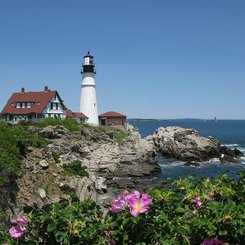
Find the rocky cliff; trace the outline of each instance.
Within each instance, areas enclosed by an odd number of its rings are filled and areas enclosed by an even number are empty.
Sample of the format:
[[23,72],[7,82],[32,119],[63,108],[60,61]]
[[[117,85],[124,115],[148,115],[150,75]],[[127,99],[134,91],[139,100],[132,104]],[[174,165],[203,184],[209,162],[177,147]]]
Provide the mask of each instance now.
[[[30,127],[31,133],[39,135],[51,141],[46,148],[29,148],[29,153],[22,161],[20,174],[17,182],[16,201],[11,204],[12,208],[8,210],[10,214],[30,211],[34,207],[43,207],[51,203],[70,199],[69,193],[73,191],[81,201],[85,199],[90,198],[99,204],[105,207],[109,205],[112,197],[123,189],[142,189],[147,188],[147,179],[151,178],[160,172],[160,167],[156,164],[155,159],[156,152],[153,143],[141,138],[138,132],[131,130],[126,138],[121,142],[115,139],[116,130],[101,130],[97,128],[82,126],[79,131],[72,132],[61,126],[49,126],[42,129],[34,127]],[[86,176],[72,175],[67,174],[64,170],[64,166],[70,165],[78,160],[83,168],[84,166],[88,174]]]
[[[70,193],[74,192],[81,201],[85,199],[90,198],[103,207],[108,207],[113,196],[125,189],[132,190],[134,189],[143,190],[147,189],[151,184],[151,178],[161,172],[159,165],[155,161],[155,157],[157,152],[168,158],[180,160],[188,162],[193,161],[197,162],[204,161],[214,157],[220,157],[221,159],[230,161],[238,159],[242,153],[237,150],[231,150],[226,147],[221,146],[219,142],[212,137],[206,138],[199,136],[196,130],[192,129],[185,129],[178,127],[158,128],[153,135],[143,139],[141,138],[139,133],[135,131],[130,127],[128,132],[124,132],[124,137],[118,141],[117,135],[119,131],[114,129],[106,130],[102,128],[91,127],[80,125],[79,130],[71,131],[62,126],[48,126],[41,129],[33,126],[29,127],[30,133],[38,135],[50,141],[46,147],[40,148],[29,147],[28,152],[21,163],[21,168],[17,180],[10,181],[1,191],[0,209],[5,211],[0,213],[0,226],[8,221],[10,216],[24,212],[28,212],[36,207],[41,208],[46,206],[52,203],[64,200],[71,200]],[[71,166],[75,161],[79,166],[87,170],[83,176],[78,175],[79,169],[74,174],[68,174],[65,170],[65,166]]]

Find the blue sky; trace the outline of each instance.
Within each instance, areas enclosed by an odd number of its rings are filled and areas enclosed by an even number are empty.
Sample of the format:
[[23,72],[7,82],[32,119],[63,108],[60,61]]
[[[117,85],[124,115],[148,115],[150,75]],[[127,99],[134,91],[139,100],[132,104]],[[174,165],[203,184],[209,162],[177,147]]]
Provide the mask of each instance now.
[[125,114],[129,117],[152,118],[200,118],[245,119],[245,4],[244,0],[127,0],[120,1],[111,0],[6,0],[1,0],[0,5],[0,108],[2,109],[10,95],[24,87],[28,91],[41,91],[46,84],[50,89],[58,91],[67,107],[78,112],[80,98],[82,57],[89,50],[94,57],[97,71],[96,78],[98,107],[99,113],[113,110]]

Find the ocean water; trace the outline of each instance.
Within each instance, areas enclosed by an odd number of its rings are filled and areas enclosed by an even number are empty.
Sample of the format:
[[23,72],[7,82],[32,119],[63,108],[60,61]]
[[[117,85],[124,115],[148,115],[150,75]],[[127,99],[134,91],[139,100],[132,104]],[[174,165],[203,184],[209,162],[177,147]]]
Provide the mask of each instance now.
[[[193,128],[197,130],[200,135],[206,137],[211,136],[219,140],[221,145],[225,145],[233,149],[236,148],[243,152],[245,155],[245,120],[218,120],[186,119],[164,120],[143,120],[131,119],[128,123],[137,128],[142,137],[145,137],[154,133],[155,130],[160,127],[175,126],[179,126],[185,128]],[[157,179],[162,180],[167,178],[171,178],[176,179],[185,177],[190,175],[199,176],[197,177],[206,176],[216,176],[224,172],[233,177],[234,178],[238,177],[237,173],[245,168],[245,157],[241,159],[240,163],[228,163],[226,164],[220,163],[219,159],[213,159],[208,162],[204,162],[198,167],[188,166],[184,166],[184,162],[178,161],[169,160],[159,155],[157,157],[158,164],[161,166],[162,172]]]

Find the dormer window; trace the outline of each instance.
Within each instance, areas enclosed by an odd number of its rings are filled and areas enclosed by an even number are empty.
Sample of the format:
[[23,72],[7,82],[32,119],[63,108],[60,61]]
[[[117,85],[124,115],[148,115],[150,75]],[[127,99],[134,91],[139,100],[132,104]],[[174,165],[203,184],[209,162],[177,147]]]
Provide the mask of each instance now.
[[[17,102],[16,104],[16,108],[31,108],[33,104],[32,102]],[[12,102],[11,106],[15,105],[13,103]]]
[[54,102],[51,102],[51,110],[58,110],[58,103]]

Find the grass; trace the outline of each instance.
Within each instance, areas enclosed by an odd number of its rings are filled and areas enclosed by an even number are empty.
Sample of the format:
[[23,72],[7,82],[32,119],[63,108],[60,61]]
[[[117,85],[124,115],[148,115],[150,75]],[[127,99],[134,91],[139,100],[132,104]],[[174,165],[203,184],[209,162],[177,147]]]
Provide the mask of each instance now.
[[48,118],[44,120],[39,122],[29,121],[23,121],[19,123],[20,125],[25,126],[34,126],[42,128],[48,126],[63,126],[70,131],[79,131],[80,129],[80,124],[76,120],[72,119],[66,119],[64,120],[52,118]]
[[21,160],[28,152],[28,147],[45,147],[49,142],[36,134],[34,134],[24,127],[19,125],[7,124],[3,122],[0,122],[0,173],[1,171],[0,185],[4,185],[8,178],[17,173],[19,169]]
[[64,170],[67,174],[72,175],[86,176],[88,177],[89,175],[86,169],[86,167],[81,166],[81,162],[78,160],[76,160],[66,165],[63,165]]
[[114,131],[113,132],[113,137],[116,141],[118,144],[122,144],[127,137],[128,137],[129,133],[126,131],[121,130],[117,129]]
[[53,151],[52,154],[53,158],[55,162],[56,163],[60,163],[59,154],[58,153]]

